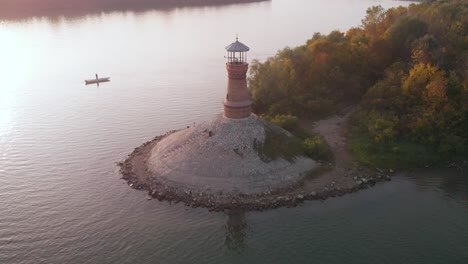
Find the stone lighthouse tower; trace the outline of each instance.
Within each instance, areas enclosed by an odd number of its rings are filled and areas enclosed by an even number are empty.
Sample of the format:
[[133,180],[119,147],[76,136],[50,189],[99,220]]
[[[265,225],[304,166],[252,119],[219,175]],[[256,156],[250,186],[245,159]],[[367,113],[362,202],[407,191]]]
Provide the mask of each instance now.
[[249,47],[240,42],[239,42],[237,38],[235,42],[226,47],[228,54],[226,66],[228,73],[228,77],[227,94],[224,103],[224,117],[235,119],[240,119],[248,117],[251,115],[251,106],[252,102],[250,93],[247,87],[246,73],[248,69],[247,56],[247,51],[250,51]]

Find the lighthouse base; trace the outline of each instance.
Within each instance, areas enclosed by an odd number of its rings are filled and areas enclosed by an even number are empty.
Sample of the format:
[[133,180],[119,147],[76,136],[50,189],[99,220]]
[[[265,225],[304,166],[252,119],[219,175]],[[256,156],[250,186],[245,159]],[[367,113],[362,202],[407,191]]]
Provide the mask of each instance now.
[[239,119],[246,118],[251,116],[251,109],[250,105],[245,107],[231,107],[225,104],[224,105],[224,116],[228,118],[235,119]]

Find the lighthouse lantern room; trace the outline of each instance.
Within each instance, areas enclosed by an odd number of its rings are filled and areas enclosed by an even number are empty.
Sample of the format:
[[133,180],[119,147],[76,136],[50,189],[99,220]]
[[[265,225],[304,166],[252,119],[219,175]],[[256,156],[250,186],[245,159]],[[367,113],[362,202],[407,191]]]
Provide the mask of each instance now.
[[228,63],[238,64],[242,64],[247,62],[247,53],[250,49],[249,47],[242,43],[238,41],[238,39],[236,36],[236,41],[228,46],[227,45],[226,49],[228,53]]

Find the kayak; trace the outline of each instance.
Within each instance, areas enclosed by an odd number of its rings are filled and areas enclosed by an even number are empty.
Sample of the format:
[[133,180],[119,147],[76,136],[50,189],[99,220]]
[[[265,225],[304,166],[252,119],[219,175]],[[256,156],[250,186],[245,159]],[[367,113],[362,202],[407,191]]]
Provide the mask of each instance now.
[[85,80],[85,84],[91,84],[103,82],[107,82],[110,81],[110,77],[106,77],[102,78],[99,78],[95,79]]

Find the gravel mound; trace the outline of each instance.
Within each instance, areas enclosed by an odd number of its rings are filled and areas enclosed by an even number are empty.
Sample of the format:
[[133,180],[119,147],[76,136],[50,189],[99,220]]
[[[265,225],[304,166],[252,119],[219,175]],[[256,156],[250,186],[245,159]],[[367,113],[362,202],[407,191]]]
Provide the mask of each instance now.
[[254,115],[244,119],[231,119],[218,115],[212,120],[174,133],[165,137],[154,146],[147,160],[147,169],[151,178],[149,182],[156,182],[168,187],[199,192],[217,193],[226,195],[239,194],[252,194],[269,192],[279,188],[287,188],[300,182],[307,173],[319,165],[313,160],[306,157],[300,156],[291,161],[280,158],[267,162],[261,159],[256,146],[263,144],[266,136],[265,128],[276,133],[283,133],[292,138],[290,132],[263,120]]

